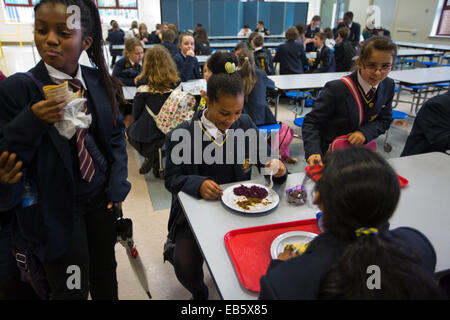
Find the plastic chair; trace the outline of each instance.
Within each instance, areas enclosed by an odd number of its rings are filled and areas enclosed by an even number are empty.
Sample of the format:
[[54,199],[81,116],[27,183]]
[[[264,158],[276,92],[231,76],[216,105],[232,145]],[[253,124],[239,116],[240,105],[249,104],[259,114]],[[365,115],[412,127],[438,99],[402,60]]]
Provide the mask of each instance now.
[[[312,107],[314,103],[314,99],[311,93],[306,91],[305,92],[301,91],[286,91],[285,95],[290,98],[295,99],[296,103],[296,107],[291,110],[295,113],[295,117],[298,114],[303,114],[303,106]],[[300,108],[300,112],[298,112],[299,106],[299,102],[301,106]],[[304,104],[300,101],[304,99]]]
[[294,121],[294,125],[295,125],[301,128],[303,126],[304,118],[305,117],[298,117],[300,118],[296,118]]
[[265,132],[266,134],[270,135],[271,133],[275,133],[280,131],[281,127],[281,125],[277,123],[276,124],[272,124],[266,125],[258,126],[259,131]]
[[[392,113],[392,119],[395,120],[404,120],[408,118],[408,114],[407,113],[395,110],[393,110]],[[388,129],[385,134],[385,139],[383,144],[383,148],[385,152],[389,152],[388,153],[392,151],[392,147],[388,142],[388,138],[390,129]]]

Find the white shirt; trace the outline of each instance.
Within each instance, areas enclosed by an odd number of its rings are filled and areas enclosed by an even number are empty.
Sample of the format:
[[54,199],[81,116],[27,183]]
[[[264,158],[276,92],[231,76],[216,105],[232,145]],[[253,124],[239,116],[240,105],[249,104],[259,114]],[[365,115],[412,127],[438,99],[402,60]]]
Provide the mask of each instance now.
[[371,88],[374,88],[376,92],[378,86],[373,86],[369,84],[369,83],[364,80],[360,74],[359,70],[357,73],[357,79],[359,83],[364,91],[365,94],[367,95]]
[[[223,141],[223,135],[221,131],[216,127],[214,123],[207,119],[205,115],[207,111],[208,110],[205,110],[202,115],[202,116],[200,120],[204,128],[208,134],[216,140],[219,141]],[[225,135],[227,135],[229,130],[228,129],[225,131]]]
[[[57,84],[61,84],[67,80],[71,80],[73,79],[71,76],[64,73],[49,65],[45,63],[49,76],[52,81]],[[78,65],[78,70],[76,75],[75,78],[79,80],[82,84],[86,92],[87,88],[82,75],[82,69],[80,65]]]

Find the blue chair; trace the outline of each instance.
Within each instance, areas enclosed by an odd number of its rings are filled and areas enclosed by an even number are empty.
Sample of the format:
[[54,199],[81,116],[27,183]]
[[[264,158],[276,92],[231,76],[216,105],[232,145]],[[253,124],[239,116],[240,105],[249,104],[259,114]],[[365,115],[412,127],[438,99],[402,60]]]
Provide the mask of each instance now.
[[271,133],[275,133],[280,131],[281,127],[281,125],[277,123],[276,124],[272,124],[266,125],[258,126],[259,131],[265,132],[266,134],[270,135]]
[[[303,114],[303,106],[312,107],[314,103],[314,99],[312,94],[310,92],[306,91],[305,92],[301,91],[286,91],[285,95],[290,98],[295,99],[296,103],[296,107],[291,110],[295,113],[295,115],[299,114]],[[300,112],[298,112],[299,107],[299,103],[301,105],[300,110]],[[304,105],[300,100],[305,100]]]
[[294,125],[295,125],[301,128],[303,126],[304,118],[305,117],[298,117],[300,118],[296,118],[294,121]]
[[434,62],[432,61],[434,57],[434,55],[429,55],[431,56],[427,56],[429,60],[429,62],[421,62],[421,64],[427,67],[427,68],[435,66],[438,66],[439,64],[438,62]]
[[[408,118],[408,114],[407,113],[395,110],[393,110],[392,113],[392,119],[395,120],[405,120]],[[385,134],[385,139],[383,144],[383,148],[385,152],[389,152],[388,153],[392,151],[392,147],[388,142],[388,138],[390,129],[388,129]]]

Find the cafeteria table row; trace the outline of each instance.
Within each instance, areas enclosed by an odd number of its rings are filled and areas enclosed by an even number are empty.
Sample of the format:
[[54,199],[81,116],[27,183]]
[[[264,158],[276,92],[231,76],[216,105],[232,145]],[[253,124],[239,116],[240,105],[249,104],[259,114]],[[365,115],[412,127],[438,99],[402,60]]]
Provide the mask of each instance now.
[[[247,289],[238,278],[245,271],[235,268],[225,242],[225,236],[233,230],[315,218],[315,213],[312,208],[305,205],[301,206],[293,206],[286,201],[285,189],[302,183],[305,173],[295,173],[289,175],[285,184],[273,187],[280,197],[279,205],[267,215],[245,216],[236,213],[224,205],[220,200],[214,201],[199,200],[183,192],[179,192],[178,196],[186,217],[222,299],[229,300],[248,300],[258,298],[258,293]],[[390,221],[391,228],[406,226],[416,228],[426,235],[435,248],[437,256],[436,272],[443,271],[450,268],[450,233],[448,229],[450,225],[449,203],[450,156],[444,153],[429,153],[420,155],[392,159],[388,160],[397,173],[408,180],[408,185],[401,190],[401,196],[396,210]],[[241,250],[247,254],[249,259],[256,259],[258,255],[270,255],[270,246],[259,252],[254,252],[253,245],[249,240],[247,247]],[[267,185],[266,180],[261,177],[250,182]],[[236,183],[221,186],[224,190]],[[267,266],[258,266],[264,270]]]

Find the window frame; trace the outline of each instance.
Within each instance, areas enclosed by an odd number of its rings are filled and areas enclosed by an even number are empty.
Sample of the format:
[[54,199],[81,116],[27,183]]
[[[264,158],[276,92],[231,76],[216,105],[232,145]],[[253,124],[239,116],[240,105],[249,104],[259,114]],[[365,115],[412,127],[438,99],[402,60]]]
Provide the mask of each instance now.
[[6,0],[3,0],[4,6],[6,7],[10,6],[8,7],[33,7],[36,5],[32,4],[32,0],[28,0],[28,4],[10,4],[6,3]]
[[[98,6],[98,0],[95,0],[95,3],[98,9],[131,9],[138,10],[138,1],[136,0],[136,6],[134,7],[124,7],[119,5],[119,0],[115,0],[116,6],[114,7],[110,7]],[[28,0],[30,1],[32,0]]]
[[439,20],[436,31],[436,36],[439,36],[446,37],[450,36],[450,33],[446,34],[443,34],[439,33],[443,20],[444,12],[448,10],[448,14],[450,14],[450,0],[444,0],[439,17]]

